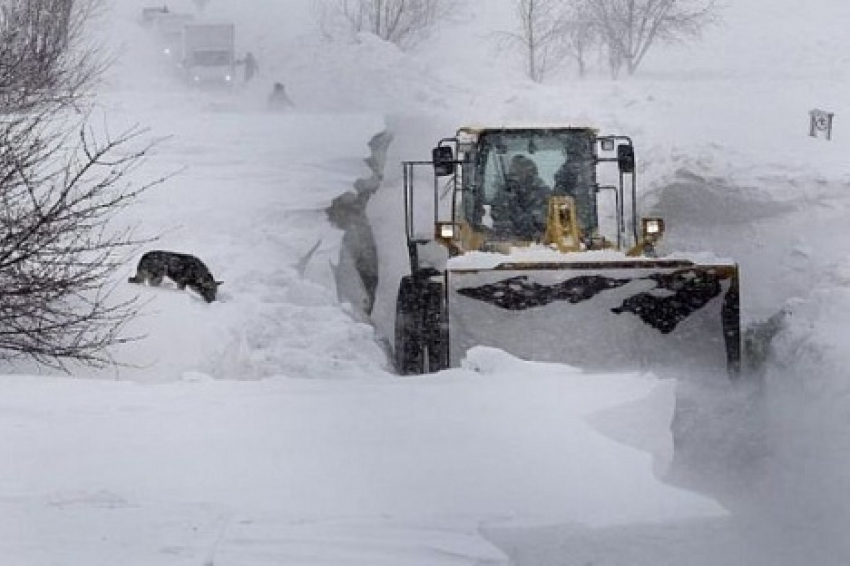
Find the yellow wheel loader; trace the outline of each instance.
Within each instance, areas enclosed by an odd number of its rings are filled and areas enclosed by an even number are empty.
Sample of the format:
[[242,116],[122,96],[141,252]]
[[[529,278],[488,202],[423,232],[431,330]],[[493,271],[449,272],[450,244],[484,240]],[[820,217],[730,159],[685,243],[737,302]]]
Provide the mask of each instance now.
[[438,141],[430,161],[403,161],[406,236],[411,273],[401,279],[396,305],[394,356],[399,374],[422,374],[457,365],[467,349],[478,344],[500,348],[523,359],[565,363],[591,370],[650,369],[656,367],[725,367],[732,377],[742,368],[738,265],[706,253],[695,256],[669,253],[663,246],[664,219],[638,216],[635,153],[630,137],[600,134],[591,127],[461,127],[455,136]]

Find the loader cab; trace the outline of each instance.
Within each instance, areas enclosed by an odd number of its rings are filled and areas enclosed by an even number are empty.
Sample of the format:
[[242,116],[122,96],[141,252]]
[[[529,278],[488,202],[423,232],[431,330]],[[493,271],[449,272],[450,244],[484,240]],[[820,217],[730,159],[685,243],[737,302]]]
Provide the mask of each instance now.
[[596,195],[596,131],[588,128],[560,128],[556,129],[522,128],[488,129],[477,132],[474,143],[459,144],[463,168],[457,213],[461,221],[469,224],[474,230],[488,233],[488,239],[518,241],[538,241],[545,227],[547,201],[550,196],[569,196],[575,199],[579,222],[583,233],[592,234],[598,225]]

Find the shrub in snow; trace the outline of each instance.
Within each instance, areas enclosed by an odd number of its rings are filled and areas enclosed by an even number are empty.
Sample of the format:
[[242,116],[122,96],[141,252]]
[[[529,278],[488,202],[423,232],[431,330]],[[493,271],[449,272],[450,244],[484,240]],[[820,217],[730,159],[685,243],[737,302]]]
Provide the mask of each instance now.
[[443,0],[315,0],[314,5],[316,20],[324,36],[330,39],[346,35],[355,35],[366,32],[402,47],[409,47],[425,37],[434,25],[447,14],[447,7]]
[[87,124],[92,89],[106,66],[95,47],[83,40],[99,0],[8,0],[0,9],[0,207],[0,360],[24,356],[61,368],[68,359],[95,365],[111,362],[107,347],[122,341],[121,328],[135,312],[133,301],[112,301],[109,283],[112,272],[123,263],[123,251],[137,243],[129,231],[114,229],[112,220],[146,188],[132,188],[126,178],[148,148],[136,143],[142,131],[134,128],[117,136],[97,135]]

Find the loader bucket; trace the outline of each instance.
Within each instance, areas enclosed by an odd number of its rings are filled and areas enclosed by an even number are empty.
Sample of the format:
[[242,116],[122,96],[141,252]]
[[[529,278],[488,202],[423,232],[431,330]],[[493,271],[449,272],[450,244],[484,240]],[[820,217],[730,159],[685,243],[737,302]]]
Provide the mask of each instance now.
[[737,265],[731,264],[701,265],[685,260],[654,260],[643,258],[635,261],[529,262],[508,262],[485,268],[449,267],[446,272],[452,364],[457,364],[471,345],[486,345],[503,349],[523,359],[564,363],[592,370],[624,370],[665,368],[726,368],[731,375],[738,375],[741,355]]

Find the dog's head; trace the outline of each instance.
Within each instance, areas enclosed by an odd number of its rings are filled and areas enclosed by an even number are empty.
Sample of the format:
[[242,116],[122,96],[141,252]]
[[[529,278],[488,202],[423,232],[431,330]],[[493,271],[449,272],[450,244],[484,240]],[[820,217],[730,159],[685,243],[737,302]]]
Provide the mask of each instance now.
[[201,279],[199,283],[195,286],[195,290],[201,295],[206,302],[210,303],[216,300],[217,291],[219,286],[223,284],[223,282],[214,280],[212,276],[206,276]]

